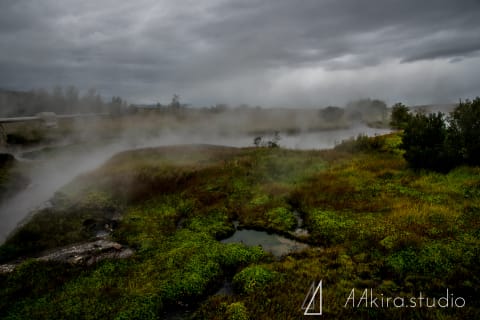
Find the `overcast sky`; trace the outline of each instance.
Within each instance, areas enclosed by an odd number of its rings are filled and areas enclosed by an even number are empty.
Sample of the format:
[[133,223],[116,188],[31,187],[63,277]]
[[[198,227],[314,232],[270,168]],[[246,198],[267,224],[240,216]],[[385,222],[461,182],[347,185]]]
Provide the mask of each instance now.
[[174,93],[179,94],[182,101],[200,105],[220,103],[287,107],[341,105],[351,100],[365,97],[380,98],[390,104],[399,101],[409,104],[446,103],[480,95],[480,0],[368,0],[135,0],[0,0],[0,87],[11,89],[51,88],[55,85],[75,85],[83,90],[95,86],[104,96],[119,95],[131,102],[168,102]]

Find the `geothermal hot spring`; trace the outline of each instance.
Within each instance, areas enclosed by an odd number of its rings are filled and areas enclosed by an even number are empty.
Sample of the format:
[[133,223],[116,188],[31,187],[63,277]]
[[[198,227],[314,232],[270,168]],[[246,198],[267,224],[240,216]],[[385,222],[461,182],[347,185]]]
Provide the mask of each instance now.
[[[42,153],[42,148],[37,148],[36,152],[20,151],[13,151],[18,161],[30,161],[29,169],[25,174],[30,180],[30,185],[9,199],[5,200],[0,206],[0,243],[4,242],[9,233],[20,223],[37,210],[49,205],[49,201],[57,190],[72,180],[78,175],[96,168],[115,154],[122,151],[139,148],[183,144],[208,144],[238,147],[251,147],[255,136],[251,135],[238,136],[213,134],[194,135],[190,133],[180,134],[165,133],[156,137],[120,139],[107,142],[84,143],[80,145],[59,147],[57,149],[68,148],[68,152],[48,152]],[[318,132],[310,132],[288,135],[280,133],[281,139],[278,144],[283,148],[296,149],[324,149],[331,148],[343,140],[363,134],[371,136],[388,133],[387,129],[376,129],[363,126],[358,126],[353,128]]]

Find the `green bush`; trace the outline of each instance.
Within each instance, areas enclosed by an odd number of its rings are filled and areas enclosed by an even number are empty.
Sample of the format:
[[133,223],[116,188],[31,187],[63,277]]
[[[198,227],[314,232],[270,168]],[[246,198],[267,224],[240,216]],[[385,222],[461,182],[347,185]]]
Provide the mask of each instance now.
[[307,224],[311,232],[312,238],[321,243],[330,244],[337,244],[345,242],[350,234],[356,223],[352,220],[345,217],[339,213],[333,211],[321,210],[312,210],[307,215]]
[[248,314],[247,309],[243,303],[241,302],[235,302],[227,306],[226,312],[226,316],[227,314],[229,320],[248,320],[249,318]]
[[274,278],[274,273],[271,271],[260,266],[252,266],[244,269],[240,272],[235,275],[232,283],[235,289],[242,293],[246,293],[247,294],[255,292],[257,290],[262,288]]
[[146,295],[144,296],[133,297],[129,299],[129,303],[125,306],[124,310],[120,311],[115,317],[116,320],[143,319],[159,319],[159,312],[162,308],[162,303],[160,298],[156,295]]
[[419,113],[412,117],[405,129],[402,139],[402,146],[405,150],[404,157],[411,167],[417,169],[423,168],[446,172],[456,165],[455,152],[448,143],[447,128],[445,121],[444,114],[440,113],[427,115]]
[[335,150],[355,153],[356,152],[365,152],[380,151],[384,145],[384,139],[381,137],[370,137],[364,134],[360,134],[355,138],[351,138],[343,141],[339,144],[335,146]]
[[461,269],[471,271],[478,270],[478,257],[476,252],[470,248],[478,245],[478,240],[468,236],[465,236],[453,242],[441,240],[442,241],[431,241],[416,250],[412,247],[401,250],[394,253],[387,257],[387,265],[393,269],[397,275],[414,274],[429,277],[440,277],[444,279],[454,278]]
[[404,105],[401,103],[396,103],[392,108],[391,118],[390,125],[392,128],[399,129],[405,129],[412,116],[409,112],[409,108]]
[[266,214],[268,223],[268,227],[284,231],[292,230],[297,224],[297,220],[293,214],[289,209],[282,207],[278,207],[268,211]]
[[480,165],[480,97],[476,97],[473,101],[468,100],[461,102],[451,114],[449,123],[450,123],[449,131],[451,136],[451,140],[455,145],[457,149],[458,155],[462,162],[472,165]]
[[456,166],[463,164],[474,165],[480,165],[480,98],[476,97],[473,101],[467,100],[458,105],[447,119],[442,113],[425,115],[423,114],[418,114],[410,118],[405,128],[402,141],[402,146],[405,150],[404,157],[412,168],[421,169],[430,169],[443,172],[448,171]]
[[245,245],[237,243],[229,243],[231,244],[226,244],[221,254],[221,264],[227,268],[233,268],[231,267],[246,265],[253,262],[257,262],[266,255],[261,247],[259,246],[246,247]]

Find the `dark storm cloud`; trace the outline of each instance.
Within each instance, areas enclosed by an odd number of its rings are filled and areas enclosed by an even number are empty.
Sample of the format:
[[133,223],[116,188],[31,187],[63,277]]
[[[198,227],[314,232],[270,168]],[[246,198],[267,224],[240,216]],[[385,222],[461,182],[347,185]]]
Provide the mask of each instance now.
[[344,102],[364,95],[416,103],[434,102],[478,94],[470,81],[479,82],[480,76],[474,73],[480,65],[480,21],[476,15],[480,10],[480,2],[476,0],[451,1],[337,0],[288,0],[142,1],[2,0],[0,4],[0,86],[12,88],[50,87],[56,84],[75,84],[82,88],[96,87],[105,94],[121,95],[135,101],[168,100],[173,93],[179,93],[190,102],[202,104],[219,102],[279,105],[317,105]]

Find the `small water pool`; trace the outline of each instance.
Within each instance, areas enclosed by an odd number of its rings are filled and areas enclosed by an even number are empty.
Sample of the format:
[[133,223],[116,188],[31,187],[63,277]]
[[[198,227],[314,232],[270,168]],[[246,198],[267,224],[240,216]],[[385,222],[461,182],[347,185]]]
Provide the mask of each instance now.
[[306,249],[310,245],[293,240],[284,237],[276,234],[270,234],[264,231],[260,231],[247,229],[242,229],[236,231],[232,236],[221,241],[223,243],[242,243],[248,246],[255,246],[259,245],[267,252],[269,252],[278,257]]

